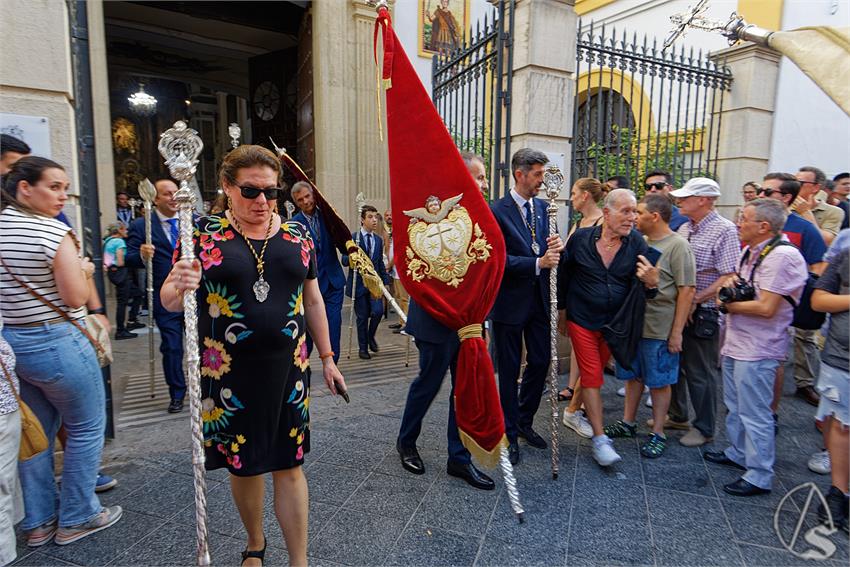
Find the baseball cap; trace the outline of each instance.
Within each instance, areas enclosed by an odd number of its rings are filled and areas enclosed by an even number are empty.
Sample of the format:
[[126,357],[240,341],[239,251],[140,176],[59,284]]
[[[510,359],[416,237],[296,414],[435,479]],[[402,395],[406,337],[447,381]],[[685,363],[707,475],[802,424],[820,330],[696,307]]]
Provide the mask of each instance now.
[[692,196],[711,197],[717,197],[721,195],[719,185],[713,179],[702,177],[693,178],[686,182],[682,188],[670,192],[670,195],[676,198],[683,198]]

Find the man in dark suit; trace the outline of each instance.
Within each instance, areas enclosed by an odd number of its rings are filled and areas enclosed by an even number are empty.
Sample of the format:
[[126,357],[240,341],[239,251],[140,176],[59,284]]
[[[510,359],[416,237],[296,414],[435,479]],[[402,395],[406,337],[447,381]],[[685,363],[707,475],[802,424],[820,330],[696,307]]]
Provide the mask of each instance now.
[[[381,299],[373,299],[358,273],[354,295],[354,308],[357,321],[357,330],[359,350],[359,358],[364,359],[371,359],[370,351],[377,353],[379,348],[375,340],[375,336],[383,314],[383,303]],[[366,204],[361,211],[361,230],[352,234],[352,238],[371,260],[380,279],[387,285],[391,281],[386,271],[383,259],[383,241],[375,232],[378,226],[378,210],[374,207]],[[347,297],[352,297],[352,284],[354,271],[349,268],[345,291]],[[343,256],[343,264],[348,267],[348,256]]]
[[[506,264],[503,278],[491,315],[499,376],[499,389],[511,462],[515,465],[519,460],[518,437],[523,437],[531,446],[542,449],[547,447],[545,440],[532,429],[533,418],[539,406],[550,361],[549,270],[558,263],[563,244],[557,235],[550,238],[546,204],[543,200],[535,198],[543,181],[544,167],[549,158],[540,151],[525,148],[517,151],[512,158],[511,167],[515,185],[508,195],[492,203],[491,209],[502,230],[506,246]],[[520,371],[523,340],[525,344],[527,365],[518,392],[517,387]]]
[[152,258],[154,293],[153,315],[161,336],[160,348],[165,379],[169,387],[171,401],[168,407],[168,413],[177,413],[183,409],[186,388],[183,367],[183,314],[167,312],[161,304],[159,293],[161,287],[171,269],[173,252],[178,242],[178,204],[173,198],[178,189],[177,185],[170,179],[162,179],[155,181],[156,197],[152,213],[152,245],[145,245],[145,218],[137,218],[131,223],[128,237],[126,262],[129,267],[143,268],[145,259]]
[[[409,301],[406,332],[414,337],[419,354],[419,374],[410,386],[397,443],[397,447],[403,467],[414,474],[424,474],[424,465],[416,447],[416,442],[420,433],[422,420],[440,389],[447,371],[451,371],[452,389],[449,396],[450,403],[447,432],[448,444],[447,474],[461,478],[474,487],[485,490],[492,490],[495,486],[491,478],[477,469],[471,462],[471,455],[461,442],[456,421],[454,405],[454,387],[458,353],[460,345],[457,333],[434,319],[413,301]],[[482,157],[463,152],[462,156],[469,171],[483,192],[487,190],[486,171]]]
[[[293,185],[291,191],[292,198],[301,211],[291,219],[306,225],[314,242],[317,261],[317,276],[322,296],[324,300],[330,335],[331,347],[334,353],[333,360],[337,362],[341,352],[340,343],[345,277],[335,247],[320,210],[316,205],[312,187],[309,183],[301,181]],[[308,352],[312,352],[312,339],[307,335]]]

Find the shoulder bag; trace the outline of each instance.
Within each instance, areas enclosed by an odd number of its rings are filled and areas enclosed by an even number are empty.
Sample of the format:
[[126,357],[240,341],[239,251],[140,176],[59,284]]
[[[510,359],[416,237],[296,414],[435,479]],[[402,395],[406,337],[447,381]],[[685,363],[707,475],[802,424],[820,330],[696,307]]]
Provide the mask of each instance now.
[[10,372],[1,356],[0,359],[0,365],[19,406],[21,419],[21,435],[19,451],[19,461],[25,461],[48,449],[48,440],[41,423],[37,417],[28,405],[24,403],[14,385]]

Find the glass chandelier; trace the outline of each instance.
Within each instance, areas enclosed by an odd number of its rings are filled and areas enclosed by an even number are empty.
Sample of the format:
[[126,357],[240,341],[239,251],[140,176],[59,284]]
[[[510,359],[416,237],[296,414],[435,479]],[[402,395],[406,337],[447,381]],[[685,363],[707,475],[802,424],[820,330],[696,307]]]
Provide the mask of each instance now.
[[132,94],[128,99],[132,111],[136,114],[142,116],[150,116],[156,113],[157,103],[157,99],[144,91],[144,85],[140,84],[138,92]]

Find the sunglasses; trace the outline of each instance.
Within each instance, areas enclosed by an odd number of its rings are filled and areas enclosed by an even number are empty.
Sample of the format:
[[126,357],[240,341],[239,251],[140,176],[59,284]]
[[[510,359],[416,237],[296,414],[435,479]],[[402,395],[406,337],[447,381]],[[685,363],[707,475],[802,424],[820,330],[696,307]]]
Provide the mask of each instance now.
[[653,183],[645,184],[645,189],[646,191],[650,191],[653,189],[658,190],[662,190],[667,186],[667,182],[657,182]]
[[282,189],[278,187],[274,187],[263,189],[261,189],[249,186],[241,186],[239,187],[242,197],[248,199],[255,199],[262,193],[265,197],[267,201],[277,200],[278,194]]

